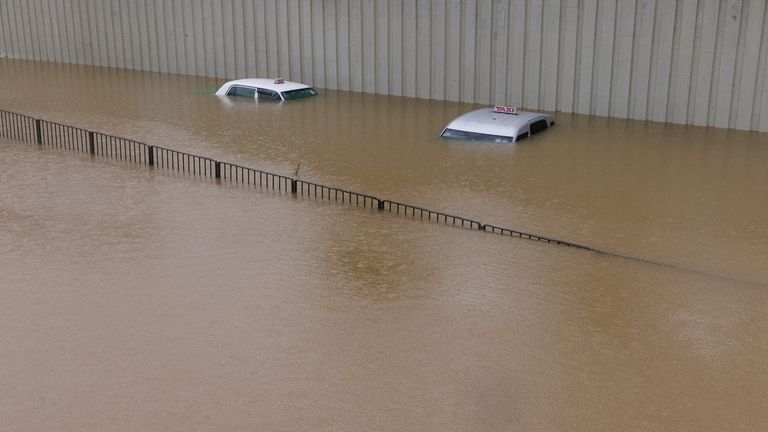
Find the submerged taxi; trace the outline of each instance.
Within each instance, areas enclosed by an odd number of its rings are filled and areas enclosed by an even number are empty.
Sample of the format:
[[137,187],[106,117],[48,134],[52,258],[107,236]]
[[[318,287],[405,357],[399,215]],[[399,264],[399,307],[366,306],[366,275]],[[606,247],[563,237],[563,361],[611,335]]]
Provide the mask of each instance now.
[[492,108],[483,108],[463,114],[452,121],[446,126],[441,134],[442,137],[447,138],[508,143],[515,142],[547,129],[555,124],[551,116],[544,114],[519,110],[515,107],[498,105]]
[[263,79],[251,78],[230,81],[221,86],[215,94],[219,96],[232,96],[256,99],[261,100],[284,101],[316,96],[318,93],[315,89],[308,85],[300,83],[287,81],[281,78],[273,79]]

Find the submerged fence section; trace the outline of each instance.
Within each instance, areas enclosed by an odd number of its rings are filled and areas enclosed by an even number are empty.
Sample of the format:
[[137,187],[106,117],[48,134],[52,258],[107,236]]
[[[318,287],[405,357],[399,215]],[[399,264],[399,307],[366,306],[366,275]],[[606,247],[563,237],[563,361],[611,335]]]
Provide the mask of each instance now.
[[76,127],[70,126],[0,109],[0,137],[98,156],[206,178],[263,188],[303,198],[322,200],[373,209],[419,220],[543,242],[603,253],[607,253],[587,246],[512,229],[483,223],[472,219],[348,190],[298,179],[209,158]]

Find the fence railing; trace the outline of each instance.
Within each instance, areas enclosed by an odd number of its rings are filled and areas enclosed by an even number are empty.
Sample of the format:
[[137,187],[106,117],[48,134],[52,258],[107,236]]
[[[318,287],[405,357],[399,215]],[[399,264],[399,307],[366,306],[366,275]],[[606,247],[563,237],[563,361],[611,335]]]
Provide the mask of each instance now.
[[10,139],[20,141],[33,142],[37,141],[37,137],[40,131],[35,129],[37,124],[35,119],[32,117],[3,110],[0,110],[0,136]]
[[482,223],[473,219],[361,193],[234,164],[155,145],[151,145],[129,139],[58,123],[0,109],[0,137],[89,154],[96,156],[150,166],[154,168],[239,184],[255,186],[303,198],[323,200],[373,209],[415,219],[490,233],[504,235],[604,253],[591,247],[504,227]]
[[490,224],[484,224],[476,220],[352,191],[229,163],[168,148],[148,144],[129,139],[35,118],[30,116],[0,109],[0,138],[35,143],[46,146],[149,166],[153,168],[189,174],[195,176],[238,184],[251,185],[302,198],[322,200],[374,209],[380,212],[387,212],[410,218],[489,233],[541,242],[589,251],[658,266],[715,277],[724,280],[763,287],[761,284],[699,270],[603,250],[563,240]]

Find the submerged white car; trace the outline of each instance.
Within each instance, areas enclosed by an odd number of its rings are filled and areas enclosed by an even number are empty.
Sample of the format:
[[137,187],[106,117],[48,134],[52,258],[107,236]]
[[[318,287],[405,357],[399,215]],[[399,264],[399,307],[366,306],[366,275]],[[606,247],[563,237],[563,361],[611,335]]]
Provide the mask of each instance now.
[[262,100],[283,101],[297,99],[314,96],[318,94],[316,90],[305,84],[287,81],[281,78],[273,79],[241,79],[227,82],[217,90],[216,95],[221,96],[235,96]]
[[552,117],[545,114],[521,111],[514,107],[497,105],[493,108],[484,108],[466,113],[458,117],[449,123],[440,135],[446,138],[500,142],[506,143],[518,141],[553,126],[555,123]]

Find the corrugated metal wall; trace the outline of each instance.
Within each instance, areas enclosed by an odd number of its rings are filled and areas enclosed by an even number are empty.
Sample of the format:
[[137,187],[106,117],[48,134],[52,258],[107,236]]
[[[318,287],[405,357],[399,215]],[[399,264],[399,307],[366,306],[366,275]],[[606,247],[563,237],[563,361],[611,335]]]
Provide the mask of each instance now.
[[284,77],[321,87],[427,98],[521,105],[530,108],[768,131],[768,8],[763,0],[243,0],[0,0],[0,56],[24,58],[221,77]]

